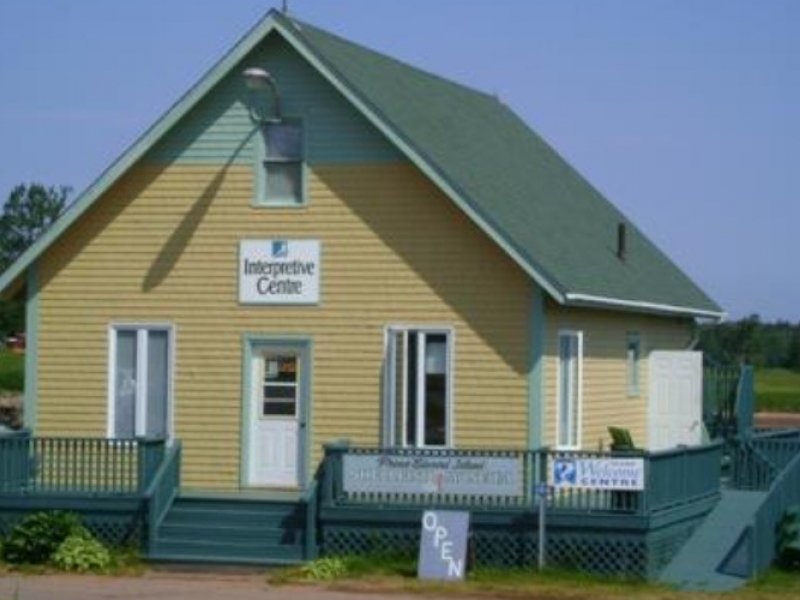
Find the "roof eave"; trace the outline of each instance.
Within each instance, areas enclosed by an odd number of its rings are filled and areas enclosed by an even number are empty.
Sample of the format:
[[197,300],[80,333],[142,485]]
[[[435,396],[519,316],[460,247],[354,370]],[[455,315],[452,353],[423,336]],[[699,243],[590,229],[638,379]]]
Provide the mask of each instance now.
[[668,316],[679,316],[711,320],[718,322],[723,321],[727,316],[724,311],[686,306],[682,306],[651,302],[615,298],[578,293],[567,292],[565,305],[570,306],[579,306],[593,308],[598,308],[656,314]]

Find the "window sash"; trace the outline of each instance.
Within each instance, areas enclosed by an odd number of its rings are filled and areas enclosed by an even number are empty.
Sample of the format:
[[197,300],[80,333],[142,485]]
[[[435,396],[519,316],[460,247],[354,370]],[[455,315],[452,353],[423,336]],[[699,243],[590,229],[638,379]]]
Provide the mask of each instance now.
[[172,387],[172,331],[170,327],[156,326],[114,326],[111,331],[110,375],[109,414],[109,436],[114,438],[149,437],[170,438],[170,418]]
[[293,205],[302,204],[304,199],[303,178],[303,131],[300,123],[280,121],[272,123],[265,123],[262,130],[263,148],[263,157],[260,176],[263,180],[262,189],[259,194],[258,203],[265,205]]
[[444,329],[391,327],[387,330],[388,339],[385,363],[387,375],[385,383],[385,393],[382,438],[386,446],[429,448],[449,447],[452,443],[452,333]]
[[640,380],[641,358],[641,339],[639,333],[629,333],[627,336],[626,355],[627,371],[627,388],[629,396],[634,397],[640,395]]
[[581,443],[580,436],[582,424],[582,332],[559,332],[558,410],[557,446],[561,448],[579,448]]

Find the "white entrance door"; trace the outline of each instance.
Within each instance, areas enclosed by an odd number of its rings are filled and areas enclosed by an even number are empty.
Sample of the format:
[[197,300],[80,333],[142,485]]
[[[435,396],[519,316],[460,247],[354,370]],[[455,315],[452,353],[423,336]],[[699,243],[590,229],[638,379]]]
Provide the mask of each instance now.
[[248,485],[288,488],[298,487],[300,482],[300,464],[302,402],[305,394],[303,373],[306,368],[304,353],[298,349],[278,349],[258,350],[253,353],[251,369],[251,382],[250,419]]
[[651,451],[670,448],[680,445],[699,445],[702,441],[702,353],[690,351],[657,351],[650,354],[649,363],[649,441],[648,446]]

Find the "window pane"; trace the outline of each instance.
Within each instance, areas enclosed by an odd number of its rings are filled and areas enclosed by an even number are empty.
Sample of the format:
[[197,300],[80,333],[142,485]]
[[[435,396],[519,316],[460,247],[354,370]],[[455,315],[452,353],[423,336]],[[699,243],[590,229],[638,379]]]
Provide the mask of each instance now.
[[167,331],[149,331],[148,336],[147,361],[148,366],[147,373],[148,378],[147,385],[147,415],[145,436],[167,438],[167,411],[169,364],[169,344]]
[[628,390],[629,395],[634,396],[639,394],[639,375],[640,341],[638,334],[629,334],[627,342],[627,362]]
[[294,125],[283,123],[277,124],[268,124],[266,127],[266,159],[289,160],[296,161],[301,159],[302,145],[302,138],[301,127]]
[[299,203],[301,199],[302,177],[302,165],[298,162],[265,162],[266,176],[266,201],[293,201]]
[[446,401],[447,397],[446,382],[446,336],[441,334],[427,334],[425,338],[425,378],[424,382],[425,390],[425,446],[446,446],[447,412]]
[[394,363],[392,366],[394,373],[393,381],[394,385],[393,395],[394,405],[391,410],[393,411],[394,427],[393,438],[390,442],[396,446],[406,446],[403,424],[404,424],[404,389],[403,368],[406,351],[404,343],[405,337],[403,332],[392,333],[394,342],[394,353],[393,357]]
[[407,359],[406,363],[407,379],[406,428],[406,444],[411,447],[417,447],[416,427],[417,413],[417,342],[418,334],[415,332],[409,332],[407,338]]
[[116,333],[115,381],[114,430],[114,436],[118,438],[130,438],[135,436],[135,415],[137,383],[136,378],[137,366],[136,362],[137,356],[137,331],[122,331]]
[[578,336],[573,334],[560,335],[559,342],[559,384],[560,388],[559,407],[559,423],[558,444],[562,446],[576,446],[578,441],[579,411],[578,385],[579,371]]

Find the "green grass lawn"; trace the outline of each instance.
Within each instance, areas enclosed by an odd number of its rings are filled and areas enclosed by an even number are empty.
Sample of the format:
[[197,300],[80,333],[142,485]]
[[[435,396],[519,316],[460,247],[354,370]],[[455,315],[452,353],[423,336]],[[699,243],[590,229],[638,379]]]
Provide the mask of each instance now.
[[0,391],[15,392],[21,392],[24,384],[24,354],[15,354],[4,350],[0,350]]
[[599,577],[572,571],[551,571],[539,572],[533,568],[506,570],[478,569],[468,574],[465,582],[455,583],[425,582],[417,579],[414,561],[400,561],[371,556],[366,558],[352,557],[322,559],[300,566],[270,572],[269,581],[274,585],[306,583],[325,586],[330,589],[352,593],[369,592],[373,594],[416,593],[422,598],[438,598],[513,599],[534,598],[542,600],[616,600],[623,597],[638,600],[780,600],[800,597],[800,573],[772,570],[759,579],[734,592],[721,593],[680,591],[652,583],[608,577]]
[[789,412],[800,412],[800,372],[783,369],[758,369],[755,373],[755,383],[756,411]]

